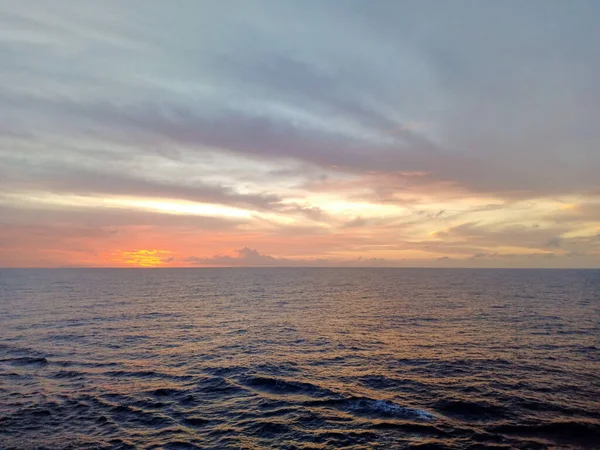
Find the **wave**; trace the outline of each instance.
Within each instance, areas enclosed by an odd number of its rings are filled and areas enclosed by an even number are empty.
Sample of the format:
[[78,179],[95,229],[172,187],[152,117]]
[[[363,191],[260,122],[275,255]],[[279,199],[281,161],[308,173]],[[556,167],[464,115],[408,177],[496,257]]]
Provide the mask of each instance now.
[[200,447],[194,444],[182,441],[175,441],[171,442],[168,442],[161,447],[167,450],[190,450],[201,449],[204,447]]
[[0,363],[6,363],[15,366],[35,366],[39,367],[48,365],[49,364],[48,360],[44,357],[17,357],[15,358],[0,359]]
[[437,418],[434,414],[425,410],[403,406],[388,400],[379,400],[363,397],[349,397],[349,398],[318,400],[304,403],[309,406],[324,407],[329,406],[359,415],[370,417],[375,417],[394,418],[425,421],[432,421]]
[[510,413],[509,409],[503,406],[484,401],[469,401],[457,399],[442,399],[434,404],[435,409],[441,411],[450,416],[460,418],[465,418],[473,420],[501,419],[510,417]]
[[208,425],[212,422],[208,419],[207,419],[200,417],[195,416],[191,417],[187,417],[183,419],[183,423],[188,426],[193,427],[203,427]]
[[270,438],[276,435],[291,433],[294,430],[290,424],[268,420],[253,420],[246,423],[243,422],[238,424],[244,429],[244,432],[262,438]]
[[489,431],[506,435],[543,438],[557,443],[566,442],[576,442],[580,445],[592,445],[600,443],[600,423],[587,421],[556,421],[539,424],[505,424],[494,427]]
[[104,372],[104,375],[110,377],[119,378],[123,377],[128,378],[132,377],[135,378],[153,378],[175,380],[179,380],[183,381],[192,380],[194,377],[190,375],[179,375],[169,374],[161,372],[144,370],[138,371],[116,370],[118,371],[110,371]]
[[318,397],[335,395],[333,392],[327,389],[323,388],[311,383],[290,380],[279,378],[263,376],[250,376],[241,378],[241,383],[245,386],[255,389],[280,394],[298,394],[307,395],[313,397]]
[[273,393],[287,395],[301,395],[314,398],[304,402],[304,406],[331,406],[358,415],[400,418],[423,421],[431,421],[436,419],[436,415],[424,410],[403,406],[388,400],[373,399],[365,397],[349,397],[311,383],[264,376],[253,376],[244,378],[244,385],[256,389]]
[[169,388],[160,388],[151,392],[152,395],[158,397],[172,397],[178,394],[181,394],[187,392],[187,391],[177,389]]
[[51,378],[60,379],[73,379],[77,378],[80,379],[85,378],[86,374],[82,373],[83,372],[71,371],[59,370],[59,371],[53,374]]
[[393,417],[411,419],[415,419],[423,421],[431,421],[436,419],[435,415],[425,410],[407,407],[395,403],[387,400],[375,400],[367,398],[352,398],[354,399],[347,400],[346,403],[348,409],[357,413],[370,415],[371,414],[387,417]]

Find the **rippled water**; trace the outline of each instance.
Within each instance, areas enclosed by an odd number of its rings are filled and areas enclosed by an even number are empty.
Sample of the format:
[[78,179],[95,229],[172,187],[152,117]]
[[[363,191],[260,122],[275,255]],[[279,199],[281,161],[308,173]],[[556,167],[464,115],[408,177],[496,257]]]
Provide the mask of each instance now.
[[0,270],[0,448],[212,448],[216,449],[303,448],[495,448],[600,447],[600,271],[531,270],[325,269]]

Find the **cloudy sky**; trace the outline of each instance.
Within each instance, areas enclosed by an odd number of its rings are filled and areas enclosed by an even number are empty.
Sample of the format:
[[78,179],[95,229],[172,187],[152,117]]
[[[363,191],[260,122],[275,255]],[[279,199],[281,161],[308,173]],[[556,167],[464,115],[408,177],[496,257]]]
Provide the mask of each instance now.
[[227,0],[0,1],[0,266],[215,266],[274,265],[343,266],[600,267],[600,1],[541,1]]

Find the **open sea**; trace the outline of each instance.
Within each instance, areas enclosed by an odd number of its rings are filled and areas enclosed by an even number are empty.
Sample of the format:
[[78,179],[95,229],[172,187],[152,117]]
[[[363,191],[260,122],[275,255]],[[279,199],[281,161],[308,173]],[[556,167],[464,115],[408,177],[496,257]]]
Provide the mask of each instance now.
[[233,269],[0,269],[0,448],[5,449],[419,449],[600,448],[600,270],[546,270],[237,268]]

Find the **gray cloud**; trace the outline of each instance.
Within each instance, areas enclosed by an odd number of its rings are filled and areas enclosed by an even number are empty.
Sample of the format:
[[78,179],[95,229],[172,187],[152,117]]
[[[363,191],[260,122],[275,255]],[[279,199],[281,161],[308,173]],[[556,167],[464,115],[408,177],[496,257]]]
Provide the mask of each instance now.
[[[112,130],[112,138],[126,142],[136,135],[141,142],[158,142],[189,146],[198,150],[216,149],[246,157],[279,161],[298,160],[332,170],[352,173],[379,172],[383,174],[404,171],[423,172],[422,176],[408,180],[420,186],[442,181],[450,181],[475,192],[494,193],[500,196],[533,197],[543,195],[588,192],[597,187],[596,167],[600,167],[600,157],[584,148],[580,158],[574,159],[551,150],[545,145],[516,153],[517,148],[534,145],[537,135],[521,143],[507,142],[511,131],[506,130],[477,145],[462,145],[455,151],[448,142],[445,147],[435,143],[422,134],[406,129],[375,141],[345,134],[340,131],[317,129],[278,118],[231,109],[208,112],[198,111],[187,105],[168,102],[125,105],[98,102],[93,104],[77,103],[64,100],[28,99],[36,110],[60,111],[68,117],[88,119],[106,131]],[[497,147],[504,141],[506,147]],[[536,169],[542,163],[543,170]]]
[[[449,180],[477,192],[531,196],[588,191],[598,187],[596,170],[600,165],[596,124],[600,92],[593,75],[599,71],[600,50],[594,38],[596,5],[583,1],[570,2],[568,9],[560,2],[508,2],[498,5],[381,2],[377,5],[350,2],[343,8],[332,2],[289,4],[265,1],[262,6],[270,11],[270,20],[240,2],[233,8],[204,3],[188,4],[178,10],[154,2],[138,11],[134,4],[113,3],[62,8],[68,16],[62,19],[46,9],[43,14],[33,14],[30,8],[4,12],[7,22],[20,20],[21,39],[0,41],[0,50],[16,56],[7,59],[6,73],[15,89],[0,92],[4,106],[1,117],[10,124],[27,123],[60,131],[101,133],[107,141],[148,142],[158,139],[199,148],[213,147],[247,157],[293,159],[343,171],[427,171],[424,181]],[[91,58],[68,61],[64,49],[72,47],[79,53],[92,50]],[[56,38],[33,46],[30,41],[39,34]],[[295,27],[298,21],[311,22],[310,34]],[[404,125],[411,122],[424,123],[420,132]],[[38,57],[42,48],[58,58]],[[168,25],[175,15],[179,17],[177,30]],[[171,33],[156,33],[157,29],[170,29]],[[330,18],[339,18],[332,29]],[[26,69],[27,77],[16,76]]]
[[439,241],[416,243],[422,248],[431,251],[446,253],[466,254],[471,253],[473,259],[494,257],[503,258],[512,255],[506,252],[485,250],[501,247],[518,247],[530,250],[531,254],[546,255],[551,249],[555,255],[560,251],[564,253],[577,251],[583,254],[593,254],[597,251],[597,256],[600,257],[600,241],[596,242],[596,236],[564,237],[570,228],[557,226],[542,228],[538,226],[511,225],[488,227],[472,222],[468,222],[450,228],[446,231],[435,233]]
[[108,167],[95,169],[73,166],[67,163],[40,166],[22,164],[17,166],[6,164],[0,167],[0,187],[6,191],[42,191],[65,194],[88,195],[99,195],[104,194],[179,199],[258,209],[274,209],[281,200],[276,194],[240,194],[228,187],[206,184],[197,180],[188,181],[186,185],[184,180],[163,181],[129,173],[118,172]]
[[[565,209],[550,216],[544,217],[545,220],[562,224],[576,224],[584,222],[593,223],[600,223],[600,198],[596,197],[595,201],[586,201],[571,208]],[[589,196],[593,200],[594,196]]]
[[120,208],[110,208],[98,209],[70,207],[71,208],[41,207],[37,205],[22,205],[0,205],[0,227],[10,227],[16,230],[34,226],[46,229],[49,233],[53,230],[66,230],[73,229],[99,230],[104,233],[116,233],[120,227],[130,227],[141,226],[167,229],[174,229],[178,228],[194,230],[233,230],[248,222],[246,219],[236,218],[210,217],[194,215],[176,214],[169,214]]
[[349,267],[356,266],[366,267],[377,266],[384,266],[388,264],[388,261],[382,258],[359,258],[351,261],[343,260],[319,258],[310,259],[296,258],[279,258],[269,255],[263,254],[256,250],[246,247],[236,251],[237,256],[217,255],[210,258],[196,257],[189,257],[185,259],[186,263],[199,266],[224,266],[263,267],[273,266],[276,267],[311,267],[330,266],[334,267],[339,266]]
[[288,260],[276,258],[269,255],[264,255],[255,250],[246,247],[237,251],[237,256],[225,256],[217,255],[211,258],[188,257],[185,261],[195,265],[207,265],[230,266],[262,266],[285,265],[289,264]]
[[561,227],[541,228],[532,226],[513,224],[502,226],[490,227],[471,222],[467,222],[450,228],[446,231],[436,233],[436,237],[441,239],[454,245],[462,243],[470,247],[495,247],[504,246],[523,247],[533,249],[538,249],[557,248],[560,241],[560,235],[570,229]]

